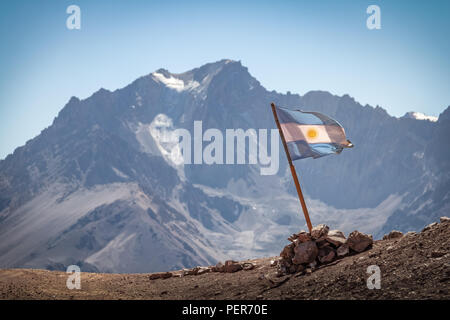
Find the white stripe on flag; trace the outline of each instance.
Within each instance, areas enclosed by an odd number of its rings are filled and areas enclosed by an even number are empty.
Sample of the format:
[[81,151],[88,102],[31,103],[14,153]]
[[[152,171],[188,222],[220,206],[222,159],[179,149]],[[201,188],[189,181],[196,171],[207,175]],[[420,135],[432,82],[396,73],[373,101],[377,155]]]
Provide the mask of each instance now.
[[292,123],[280,123],[286,142],[289,142],[303,140],[310,144],[313,143],[331,143],[332,141],[327,132],[325,125],[307,125]]

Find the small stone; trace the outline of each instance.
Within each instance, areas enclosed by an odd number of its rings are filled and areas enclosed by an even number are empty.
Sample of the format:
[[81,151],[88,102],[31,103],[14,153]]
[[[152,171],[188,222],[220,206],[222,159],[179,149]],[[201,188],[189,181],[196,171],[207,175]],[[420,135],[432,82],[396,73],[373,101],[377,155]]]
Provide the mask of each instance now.
[[350,233],[348,238],[347,241],[349,248],[357,252],[362,252],[368,248],[373,243],[373,239],[371,235],[367,235],[356,230],[351,233]]
[[326,240],[322,240],[320,241],[316,241],[316,245],[317,245],[319,249],[326,247],[329,247],[330,246],[330,242],[324,241]]
[[255,265],[249,262],[244,262],[242,266],[243,270],[250,270],[254,269]]
[[164,272],[161,277],[162,279],[166,279],[172,277],[173,274],[170,272]]
[[149,275],[149,279],[151,280],[160,279],[166,279],[172,277],[172,273],[170,272],[162,272],[158,273],[154,273]]
[[346,244],[344,244],[339,247],[338,246],[337,252],[337,256],[339,257],[343,257],[349,254],[349,246]]
[[335,237],[344,238],[345,240],[345,236],[344,233],[339,230],[335,229],[334,230],[330,230],[327,235],[327,236],[331,237]]
[[426,231],[432,228],[438,224],[435,222],[434,222],[428,225],[424,228],[423,228],[422,232]]
[[200,267],[197,272],[196,274],[199,275],[206,273],[212,272],[210,271],[212,270],[208,267]]
[[324,239],[329,243],[330,243],[336,247],[338,247],[346,243],[346,239],[341,237],[335,236],[329,236],[329,235]]
[[450,218],[446,216],[442,216],[444,217],[440,217],[440,223],[443,223],[450,222]]
[[303,243],[311,240],[311,236],[306,232],[302,230],[303,231],[300,231],[297,235],[297,239],[296,237],[297,243]]
[[243,269],[243,266],[237,262],[232,260],[229,260],[225,262],[224,268],[224,272],[227,273],[233,273],[239,271]]
[[283,248],[282,252],[280,254],[281,257],[287,259],[292,259],[295,253],[294,252],[294,247],[295,247],[294,243],[291,243]]
[[295,255],[292,261],[295,264],[300,264],[309,263],[313,262],[316,258],[318,253],[318,249],[314,241],[310,241],[302,243],[301,243],[294,248]]
[[296,269],[295,273],[303,272],[305,269],[306,268],[302,265],[296,265]]
[[327,236],[329,229],[329,227],[324,224],[320,224],[312,228],[311,233],[312,240],[313,239],[318,239]]
[[290,266],[288,270],[289,273],[292,274],[297,272],[297,268],[302,265],[296,265],[294,264]]
[[219,262],[215,265],[217,266],[212,267],[211,270],[213,272],[223,272],[224,270],[224,266],[222,262]]
[[395,230],[392,231],[388,234],[383,236],[383,240],[387,240],[399,238],[403,237],[403,233],[399,231]]
[[190,269],[185,269],[187,268],[181,270],[181,275],[184,276],[189,275]]
[[187,274],[190,275],[197,275],[197,274],[200,269],[200,267],[196,266],[198,267],[195,267],[191,269],[188,270]]
[[271,260],[270,262],[270,266],[273,267],[277,266],[278,264],[278,260]]
[[325,264],[329,263],[333,261],[336,255],[337,254],[333,251],[335,250],[332,250],[328,252],[328,254],[321,257],[319,257],[319,261],[324,264]]
[[277,269],[277,274],[280,275],[285,275],[289,273],[290,265],[291,267],[292,263],[291,259],[282,259],[278,262]]
[[433,258],[438,258],[443,256],[446,255],[446,252],[442,251],[434,250],[436,251],[432,251],[431,256]]

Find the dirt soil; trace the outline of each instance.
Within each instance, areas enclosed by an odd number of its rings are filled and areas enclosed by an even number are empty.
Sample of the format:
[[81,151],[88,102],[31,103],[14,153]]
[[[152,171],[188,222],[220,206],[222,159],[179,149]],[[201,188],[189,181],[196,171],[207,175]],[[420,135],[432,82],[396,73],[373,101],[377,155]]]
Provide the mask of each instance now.
[[[64,272],[28,269],[10,269],[0,270],[0,299],[229,299],[413,299],[450,299],[450,222],[440,223],[425,231],[415,234],[409,234],[397,239],[375,241],[371,250],[344,258],[310,273],[276,277],[276,267],[271,266],[271,258],[248,260],[257,266],[251,270],[243,270],[233,273],[220,273],[216,272],[163,279],[149,280],[149,274],[115,274],[81,273],[81,290],[69,290],[66,286],[68,274]],[[378,265],[381,271],[381,288],[369,290],[367,286],[368,273],[366,268],[371,265]]]

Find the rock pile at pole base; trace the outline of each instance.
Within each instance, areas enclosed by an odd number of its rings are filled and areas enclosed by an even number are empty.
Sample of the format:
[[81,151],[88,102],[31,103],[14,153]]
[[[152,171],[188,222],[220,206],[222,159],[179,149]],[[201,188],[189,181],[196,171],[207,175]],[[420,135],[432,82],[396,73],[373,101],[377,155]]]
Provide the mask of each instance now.
[[277,274],[280,276],[306,271],[311,271],[321,265],[328,264],[345,256],[355,253],[359,253],[369,249],[372,245],[373,239],[371,235],[367,235],[358,231],[354,231],[346,238],[344,234],[338,230],[329,230],[328,226],[321,224],[312,228],[311,233],[302,231],[287,238],[291,243],[283,248],[280,254],[280,259],[277,263]]

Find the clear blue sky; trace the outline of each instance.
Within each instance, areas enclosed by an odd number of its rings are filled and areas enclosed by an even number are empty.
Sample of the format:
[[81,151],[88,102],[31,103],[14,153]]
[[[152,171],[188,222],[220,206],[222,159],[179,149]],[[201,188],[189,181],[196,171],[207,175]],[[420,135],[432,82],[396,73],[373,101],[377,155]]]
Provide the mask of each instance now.
[[[125,86],[138,77],[163,67],[172,72],[182,72],[206,63],[226,58],[240,60],[266,89],[303,94],[310,90],[326,90],[339,95],[347,93],[363,104],[380,105],[392,115],[399,116],[411,110],[437,116],[450,102],[450,1],[355,1],[244,1],[173,1],[61,0],[43,1],[0,1],[0,160],[47,127],[71,96],[86,98],[101,87],[112,90]],[[66,9],[71,3],[81,7],[81,30],[67,30],[66,25]],[[381,30],[367,30],[366,25],[366,9],[371,3],[381,7]]]

